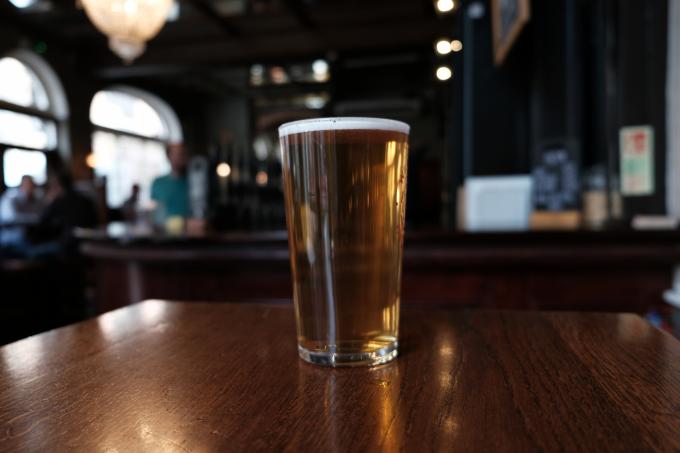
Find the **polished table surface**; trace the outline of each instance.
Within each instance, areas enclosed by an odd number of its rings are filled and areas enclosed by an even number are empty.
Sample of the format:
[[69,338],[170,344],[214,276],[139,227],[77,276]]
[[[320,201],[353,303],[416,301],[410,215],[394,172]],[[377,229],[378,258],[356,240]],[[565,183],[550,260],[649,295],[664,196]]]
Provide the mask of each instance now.
[[13,343],[0,349],[0,451],[84,451],[88,452],[181,451],[421,451],[445,450],[468,451],[583,451],[680,450],[680,343],[635,315],[542,312],[402,310],[401,356],[395,362],[376,368],[328,369],[307,364],[297,359],[292,308],[288,305],[216,304],[149,301],[105,314],[98,318]]

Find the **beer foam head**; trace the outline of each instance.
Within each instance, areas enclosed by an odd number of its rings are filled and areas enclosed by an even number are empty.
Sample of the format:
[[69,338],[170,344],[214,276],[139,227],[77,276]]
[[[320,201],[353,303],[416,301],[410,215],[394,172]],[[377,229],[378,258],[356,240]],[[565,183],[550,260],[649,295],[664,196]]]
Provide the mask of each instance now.
[[347,130],[378,130],[398,132],[408,134],[410,130],[410,126],[403,122],[395,120],[378,118],[358,117],[330,117],[328,118],[319,118],[296,121],[283,124],[279,128],[279,136],[281,137],[293,134],[320,131]]

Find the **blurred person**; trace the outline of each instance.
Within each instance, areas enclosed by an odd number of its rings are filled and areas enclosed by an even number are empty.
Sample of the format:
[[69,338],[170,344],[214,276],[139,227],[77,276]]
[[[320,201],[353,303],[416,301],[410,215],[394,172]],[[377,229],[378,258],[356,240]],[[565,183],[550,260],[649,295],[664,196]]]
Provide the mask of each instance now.
[[0,230],[0,245],[9,254],[22,254],[28,244],[26,237],[25,230],[26,226],[37,222],[44,205],[42,201],[37,194],[36,185],[32,177],[28,175],[23,175],[19,187],[7,189],[0,199],[0,224],[10,224]]
[[36,185],[32,177],[28,175],[23,175],[19,187],[7,189],[0,199],[0,222],[5,223],[32,222],[37,220],[43,206],[42,201],[38,198],[36,190]]
[[133,184],[130,197],[123,203],[122,208],[123,217],[125,221],[132,222],[136,221],[137,215],[137,210],[139,202],[140,190],[139,184]]
[[189,217],[190,211],[188,181],[186,173],[189,157],[183,144],[168,144],[167,153],[171,168],[171,172],[167,175],[156,178],[153,182],[151,188],[151,199],[156,202],[161,213],[161,220],[163,224],[169,219],[179,217],[185,219]]
[[74,255],[77,251],[77,242],[74,235],[74,228],[78,227],[85,228],[93,228],[97,226],[97,213],[95,204],[91,199],[77,192],[73,187],[73,183],[69,174],[63,170],[51,175],[48,179],[48,188],[47,193],[50,201],[40,217],[34,236],[38,239],[29,251],[29,257],[39,257],[57,255]]

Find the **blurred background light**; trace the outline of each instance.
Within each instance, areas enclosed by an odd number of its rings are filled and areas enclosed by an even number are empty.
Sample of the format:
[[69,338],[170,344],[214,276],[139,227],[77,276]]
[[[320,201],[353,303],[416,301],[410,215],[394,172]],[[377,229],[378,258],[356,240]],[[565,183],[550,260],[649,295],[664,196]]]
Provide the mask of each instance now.
[[435,48],[437,53],[441,55],[445,55],[450,53],[452,49],[452,45],[450,41],[447,39],[441,39],[436,42]]
[[442,13],[446,13],[450,12],[454,9],[455,5],[454,1],[452,0],[437,0],[436,3],[436,8],[438,12]]
[[452,72],[450,68],[447,66],[439,66],[436,71],[436,76],[438,80],[443,81],[449,80],[452,76]]
[[268,181],[268,174],[264,171],[258,171],[256,175],[256,181],[257,185],[262,186],[263,186],[267,185]]
[[9,0],[15,7],[21,9],[28,8],[36,4],[38,0]]
[[229,164],[225,162],[221,162],[223,163],[218,164],[216,170],[217,175],[222,178],[227,178],[231,173],[231,168]]

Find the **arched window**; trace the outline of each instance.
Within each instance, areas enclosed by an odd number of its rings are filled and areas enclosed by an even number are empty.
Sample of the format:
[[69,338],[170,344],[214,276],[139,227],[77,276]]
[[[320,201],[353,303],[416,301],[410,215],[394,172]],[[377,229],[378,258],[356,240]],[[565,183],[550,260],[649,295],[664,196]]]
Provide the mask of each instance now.
[[63,90],[55,74],[41,58],[27,51],[17,51],[0,58],[0,135],[0,164],[2,168],[2,187],[17,187],[23,175],[31,175],[39,185],[46,181],[47,161],[46,153],[53,152],[57,150],[59,123],[66,119],[68,113]]
[[92,139],[93,157],[93,167],[97,176],[106,176],[107,200],[110,207],[120,207],[130,195],[132,186],[137,183],[140,187],[140,200],[144,205],[150,198],[150,187],[153,179],[170,171],[166,153],[166,144],[182,142],[182,134],[178,119],[173,111],[165,102],[149,93],[128,87],[116,87],[96,93],[90,105],[90,120],[95,128]]

